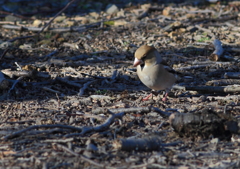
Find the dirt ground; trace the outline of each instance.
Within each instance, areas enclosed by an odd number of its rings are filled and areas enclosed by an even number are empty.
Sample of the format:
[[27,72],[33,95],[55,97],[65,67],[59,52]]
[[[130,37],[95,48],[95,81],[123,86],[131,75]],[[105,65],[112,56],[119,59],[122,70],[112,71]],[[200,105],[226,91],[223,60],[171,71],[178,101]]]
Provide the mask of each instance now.
[[[108,1],[97,2],[93,1],[71,1],[68,7],[66,2],[62,8],[53,5],[49,2],[36,9],[31,9],[31,5],[23,0],[26,8],[15,12],[10,10],[17,4],[5,4],[10,11],[1,11],[0,54],[0,158],[0,168],[53,168],[176,168],[180,169],[197,168],[240,168],[240,86],[240,72],[239,68],[240,48],[240,1],[222,1],[212,4],[205,1],[186,1],[182,3],[162,3],[165,1],[121,1],[113,1],[111,5]],[[133,66],[134,52],[143,44],[153,45],[173,69],[179,72],[180,78],[170,93],[167,102],[162,102],[163,92],[146,101],[141,100],[152,91],[141,83]]]

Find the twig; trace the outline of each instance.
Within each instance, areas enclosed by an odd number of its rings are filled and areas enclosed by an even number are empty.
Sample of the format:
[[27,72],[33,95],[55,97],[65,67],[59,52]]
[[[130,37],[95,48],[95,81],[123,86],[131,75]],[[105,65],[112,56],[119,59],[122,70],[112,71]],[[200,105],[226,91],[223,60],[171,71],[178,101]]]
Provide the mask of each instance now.
[[26,70],[18,71],[13,71],[10,69],[5,69],[0,71],[2,72],[2,73],[10,77],[10,78],[17,77],[22,77],[37,78],[48,78],[51,76],[48,73],[35,71],[36,70],[28,70],[30,71]]
[[57,77],[55,80],[57,82],[59,82],[70,87],[72,87],[81,88],[82,86],[82,85],[71,81],[66,78]]
[[[18,37],[8,40],[8,42],[13,42],[17,40],[22,39],[31,38],[35,36],[33,35],[29,36]],[[4,26],[5,25],[1,26],[4,27]]]
[[56,124],[52,125],[37,125],[31,126],[27,128],[20,130],[8,135],[1,138],[1,140],[5,139],[5,140],[14,138],[19,136],[24,133],[26,133],[26,132],[34,129],[47,128],[59,128],[70,129],[76,131],[82,131],[82,128],[71,126],[67,125]]
[[212,32],[211,30],[204,28],[198,25],[195,25],[196,29],[197,27],[198,29],[208,33],[213,39],[215,36]]
[[[80,154],[80,158],[85,161],[89,162],[89,163],[99,167],[104,168],[104,165],[102,165],[98,163],[96,163],[96,162],[85,157],[81,155]],[[108,167],[107,167],[105,168],[110,168]]]
[[54,93],[60,94],[62,93],[56,90],[54,90],[45,86],[41,88],[46,91],[48,91]]
[[3,73],[11,78],[16,77],[33,77],[33,73],[34,75],[33,71],[29,71],[25,70],[21,71],[13,71],[10,69],[5,69],[1,71],[3,72],[1,73]]
[[53,133],[67,133],[71,131],[68,129],[57,128],[53,128],[53,129],[44,130],[40,130],[32,131],[27,132],[27,135],[37,135],[44,134],[45,136],[49,135]]
[[[45,28],[49,26],[58,15],[59,15],[71,5],[75,0],[70,1],[61,11],[59,11],[43,28],[29,28],[20,26],[10,25],[4,25],[2,26],[3,28],[12,29],[25,30],[38,31],[37,35],[27,36],[21,37],[17,37],[7,41],[12,42],[13,42],[19,39],[31,38],[35,36],[39,36],[41,32],[42,33],[43,32]],[[67,31],[69,31],[72,29],[67,28]],[[66,32],[66,28],[62,28],[65,30]],[[2,54],[3,57],[6,54]],[[1,61],[2,56],[0,59]]]
[[7,89],[9,85],[9,84],[8,80],[6,80],[2,72],[0,70],[0,89]]
[[92,111],[93,114],[97,114],[106,113],[108,110],[114,113],[124,112],[127,113],[138,112],[147,113],[151,111],[150,107],[132,107],[130,108],[124,108],[112,109],[102,108],[98,108]]
[[112,99],[113,97],[102,95],[93,95],[89,96],[89,97],[95,100],[107,100],[107,101]]
[[107,130],[112,123],[113,123],[116,118],[122,118],[125,114],[124,112],[120,112],[122,113],[112,114],[103,124],[93,127],[82,127],[82,129],[81,133],[76,133],[65,135],[65,137],[69,137],[83,135],[90,132],[95,131],[100,132],[98,131],[103,131]]
[[83,96],[84,95],[84,91],[88,88],[88,86],[94,82],[96,82],[96,80],[92,81],[90,81],[84,84],[83,86],[79,91],[79,96]]
[[123,108],[114,109],[100,108],[96,109],[92,111],[93,114],[97,114],[106,113],[108,111],[115,113],[123,112],[127,113],[138,112],[144,113],[148,113],[152,111],[159,113],[161,116],[166,117],[170,116],[172,114],[167,112],[162,111],[159,109],[158,108],[149,106],[150,107],[139,107]]
[[79,156],[79,154],[78,154],[66,147],[60,144],[53,143],[53,146],[56,146],[58,149],[63,150],[66,152],[67,152],[75,156]]
[[210,65],[192,65],[194,66],[189,66],[177,68],[174,68],[174,70],[179,71],[187,70],[198,69],[204,68]]
[[23,79],[23,77],[19,77],[14,83],[10,89],[9,88],[8,94],[10,94],[11,90],[13,90],[16,84]]
[[38,58],[40,59],[49,58],[51,56],[59,52],[58,51],[57,49],[55,50],[49,54],[48,54],[44,56]]
[[22,71],[22,69],[20,65],[16,62],[14,62],[20,71]]
[[65,139],[55,139],[43,140],[43,142],[47,142],[48,144],[48,142],[53,143],[65,143],[74,141],[74,138],[67,138]]
[[141,13],[141,14],[137,16],[137,19],[141,20],[142,19],[147,16],[149,12],[149,8],[145,10]]
[[75,0],[70,1],[62,10],[61,10],[48,22],[49,23],[45,25],[41,30],[41,31],[38,32],[38,35],[43,32],[45,28],[49,26],[57,16],[58,16],[70,6]]
[[2,54],[0,58],[0,60],[4,57],[9,50],[9,48],[6,48]]
[[158,113],[162,116],[164,117],[168,117],[172,114],[171,113],[165,112],[161,110],[160,109],[155,107],[151,107],[152,111],[154,111]]
[[[15,25],[2,25],[2,28],[16,30],[23,31],[27,31],[38,32],[37,35],[40,33],[43,28],[33,27],[27,27]],[[74,27],[58,28],[49,28],[48,31],[55,32],[64,32],[75,31],[84,30],[85,28],[85,26],[81,26],[79,27]],[[34,35],[30,36],[17,37],[13,39],[9,40],[8,41],[12,42],[19,39],[30,38],[34,37]]]
[[0,122],[0,124],[6,123],[9,124],[18,124],[31,123],[35,123],[35,121],[33,120],[28,120],[26,121],[18,121],[14,122],[8,121],[10,122],[6,121]]

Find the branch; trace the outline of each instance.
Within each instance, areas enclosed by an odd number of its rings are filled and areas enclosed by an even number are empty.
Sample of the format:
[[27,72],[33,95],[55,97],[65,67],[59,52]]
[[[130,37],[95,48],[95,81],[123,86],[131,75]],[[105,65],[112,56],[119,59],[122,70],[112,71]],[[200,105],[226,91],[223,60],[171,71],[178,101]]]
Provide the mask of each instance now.
[[186,86],[185,89],[187,90],[191,90],[200,91],[209,92],[214,93],[212,92],[225,93],[229,93],[240,92],[240,86],[237,86],[234,85],[230,86],[223,87],[217,86]]
[[224,74],[224,78],[231,78],[236,79],[240,79],[240,72],[227,72]]
[[221,79],[219,80],[213,80],[206,82],[206,85],[211,86],[220,86],[235,85],[240,84],[240,79]]
[[122,118],[125,114],[124,112],[120,112],[122,113],[112,114],[103,124],[93,127],[88,127],[90,126],[84,127],[82,127],[82,129],[81,133],[76,133],[65,135],[65,137],[69,137],[83,135],[90,132],[95,131],[97,131],[98,132],[107,130],[112,123],[113,123],[116,118]]
[[57,16],[58,16],[70,6],[75,0],[70,1],[61,11],[60,11],[48,22],[49,23],[45,25],[41,30],[41,31],[38,32],[38,35],[43,32],[45,28],[49,26]]
[[1,139],[5,139],[5,140],[14,138],[20,136],[22,134],[34,129],[47,128],[60,128],[69,129],[77,131],[82,131],[82,128],[72,126],[66,125],[55,124],[53,125],[37,125],[31,126],[27,128],[20,130],[6,136],[1,138]]

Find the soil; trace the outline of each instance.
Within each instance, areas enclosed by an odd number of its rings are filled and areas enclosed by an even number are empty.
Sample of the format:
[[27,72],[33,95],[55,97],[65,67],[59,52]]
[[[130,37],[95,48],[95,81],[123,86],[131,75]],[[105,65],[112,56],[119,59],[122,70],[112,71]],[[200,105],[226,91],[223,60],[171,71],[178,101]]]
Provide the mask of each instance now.
[[[239,1],[220,1],[212,4],[206,1],[186,1],[182,3],[158,1],[141,1],[132,3],[115,1],[117,9],[111,13],[106,10],[113,7],[108,1],[100,2],[91,1],[83,3],[71,1],[70,7],[65,2],[66,11],[58,13],[60,9],[46,3],[41,4],[41,10],[26,10],[2,12],[0,40],[0,122],[1,126],[0,133],[0,167],[6,168],[140,168],[240,168],[240,107],[239,103],[240,95],[239,83],[240,30],[239,13],[240,5]],[[163,91],[146,101],[141,100],[152,91],[143,85],[139,79],[133,66],[134,52],[144,43],[155,47],[170,66],[179,73],[179,79],[169,94],[167,102],[162,101]],[[27,4],[27,9],[31,9],[31,3]],[[177,120],[177,125],[173,124],[173,119]],[[8,20],[9,15],[15,17]],[[81,12],[76,11],[81,7]]]

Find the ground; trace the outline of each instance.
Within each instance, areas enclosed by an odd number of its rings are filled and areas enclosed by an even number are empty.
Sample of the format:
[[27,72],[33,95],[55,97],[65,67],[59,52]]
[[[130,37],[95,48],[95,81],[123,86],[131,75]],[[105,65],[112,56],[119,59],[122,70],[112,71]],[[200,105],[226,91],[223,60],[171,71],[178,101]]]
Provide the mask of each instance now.
[[[40,8],[31,10],[32,6],[23,0],[21,5],[27,9],[11,11],[15,4],[7,3],[3,6],[10,12],[2,12],[3,16],[1,21],[0,68],[0,99],[1,125],[0,166],[4,168],[160,168],[240,168],[240,134],[239,79],[240,32],[239,13],[240,3],[236,1],[222,1],[212,4],[205,1],[186,1],[182,3],[165,3],[165,1],[134,1],[130,4],[126,1],[114,1],[116,7],[106,1],[97,3],[93,1],[89,2],[75,1],[68,7],[59,2],[54,2],[55,6],[45,1]],[[137,48],[144,44],[153,45],[172,68],[179,73],[179,79],[169,94],[167,101],[162,102],[163,92],[146,101],[141,100],[152,91],[140,82],[133,66],[134,54]],[[56,8],[57,3],[66,7],[65,11],[57,14],[62,8]],[[180,116],[178,125],[174,125],[172,119]],[[191,115],[195,116],[189,120]]]

